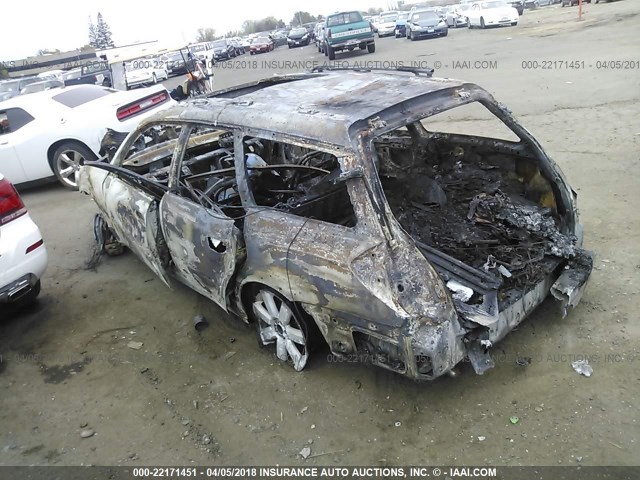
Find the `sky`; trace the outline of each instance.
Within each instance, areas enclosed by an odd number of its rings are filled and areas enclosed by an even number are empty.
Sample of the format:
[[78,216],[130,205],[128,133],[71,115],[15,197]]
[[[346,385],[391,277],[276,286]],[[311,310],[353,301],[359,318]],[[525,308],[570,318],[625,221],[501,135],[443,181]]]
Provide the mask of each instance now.
[[167,0],[144,1],[126,0],[37,0],[26,3],[15,1],[4,1],[2,8],[2,41],[0,45],[0,61],[16,60],[35,55],[39,49],[70,50],[88,44],[88,26],[90,17],[94,18],[99,11],[110,27],[116,46],[145,41],[175,42],[179,43],[193,41],[198,28],[206,27],[215,28],[217,34],[239,29],[244,20],[274,16],[288,22],[296,11],[307,11],[314,15],[331,13],[340,10],[365,10],[371,7],[387,8],[387,0],[224,0],[175,1]]

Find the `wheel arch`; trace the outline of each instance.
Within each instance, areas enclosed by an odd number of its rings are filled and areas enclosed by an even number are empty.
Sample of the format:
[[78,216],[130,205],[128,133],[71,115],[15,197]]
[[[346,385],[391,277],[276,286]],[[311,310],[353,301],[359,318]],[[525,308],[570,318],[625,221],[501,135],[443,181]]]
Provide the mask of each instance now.
[[47,159],[50,167],[53,172],[53,156],[55,152],[58,148],[66,143],[70,143],[79,145],[84,147],[93,152],[95,156],[99,158],[99,153],[96,153],[94,149],[90,147],[87,143],[75,138],[67,138],[58,140],[53,143],[48,147],[47,152]]
[[291,292],[287,292],[277,286],[271,286],[257,280],[249,280],[239,286],[239,296],[240,308],[242,308],[246,323],[253,325],[256,323],[252,317],[250,305],[249,306],[250,295],[261,287],[265,287],[274,291],[281,295],[289,302],[291,303],[299,315],[306,317],[313,324],[308,326],[313,329],[311,333],[314,342],[322,341],[325,345],[329,346],[330,344],[326,333],[327,329],[322,327],[325,322],[317,319],[313,308],[305,308],[304,304],[298,301],[292,300],[291,296]]
[[299,302],[295,302],[291,297],[290,292],[287,292],[277,286],[272,285],[268,285],[255,279],[251,279],[242,283],[239,287],[239,293],[238,297],[240,302],[240,306],[244,312],[246,318],[245,319],[247,323],[253,324],[254,322],[250,312],[251,310],[249,302],[251,294],[261,287],[266,287],[274,290],[277,292],[293,304],[299,304]]

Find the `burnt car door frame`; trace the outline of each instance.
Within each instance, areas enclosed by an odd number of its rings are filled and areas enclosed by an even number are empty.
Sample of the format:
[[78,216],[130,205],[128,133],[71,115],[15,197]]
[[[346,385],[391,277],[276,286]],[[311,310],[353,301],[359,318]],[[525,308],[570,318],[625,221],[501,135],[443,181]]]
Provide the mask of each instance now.
[[226,311],[227,307],[226,293],[228,285],[235,272],[238,250],[243,244],[242,234],[234,223],[234,219],[229,217],[216,205],[212,204],[206,207],[189,198],[179,194],[180,189],[179,180],[185,154],[188,148],[188,141],[195,128],[202,126],[233,132],[235,137],[236,128],[217,125],[185,122],[179,137],[177,147],[173,155],[169,179],[169,190],[162,198],[159,209],[160,224],[174,267],[173,273],[181,281],[199,293],[213,301]]
[[[239,299],[245,285],[257,283],[269,286],[291,301],[300,303],[315,320],[333,352],[338,354],[354,350],[352,332],[357,330],[385,337],[394,337],[402,324],[396,317],[398,307],[386,274],[386,243],[383,229],[358,159],[359,153],[343,146],[324,144],[274,132],[245,128],[241,137],[236,139],[236,168],[239,192],[247,214],[244,225],[247,260],[238,277],[237,293]],[[351,227],[258,205],[255,201],[243,157],[238,160],[243,140],[249,136],[318,150],[336,156],[355,216],[356,224]],[[386,318],[386,323],[371,327],[370,318]],[[370,301],[353,301],[369,297]]]
[[[164,186],[115,164],[121,158],[117,154],[113,163],[95,162],[87,162],[83,168],[90,169],[87,173],[88,180],[92,187],[93,197],[106,217],[107,224],[115,231],[119,241],[132,250],[166,285],[170,285],[168,270],[168,258],[163,253],[164,240],[160,231],[158,219],[158,206],[161,198],[166,190]],[[122,152],[128,151],[133,141],[142,130],[137,130],[123,146]]]

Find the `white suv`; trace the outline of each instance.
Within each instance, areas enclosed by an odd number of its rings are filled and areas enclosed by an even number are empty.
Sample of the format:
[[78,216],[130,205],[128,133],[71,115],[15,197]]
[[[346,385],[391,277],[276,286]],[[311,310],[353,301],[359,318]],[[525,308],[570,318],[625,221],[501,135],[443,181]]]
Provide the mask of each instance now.
[[48,257],[41,233],[29,215],[20,197],[12,184],[0,173],[0,305],[33,301],[40,292],[40,280],[47,267]]

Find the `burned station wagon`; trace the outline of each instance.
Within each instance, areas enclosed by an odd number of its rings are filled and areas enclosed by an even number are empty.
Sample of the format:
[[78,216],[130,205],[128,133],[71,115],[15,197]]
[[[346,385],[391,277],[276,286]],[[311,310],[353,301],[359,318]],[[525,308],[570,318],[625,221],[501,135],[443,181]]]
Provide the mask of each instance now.
[[[302,371],[314,346],[323,340],[337,357],[361,358],[414,379],[435,379],[467,358],[479,374],[492,366],[489,348],[527,317],[550,293],[566,308],[577,305],[592,268],[592,255],[581,248],[582,234],[576,207],[576,197],[561,172],[530,133],[515,120],[510,111],[479,86],[458,80],[434,78],[425,71],[324,71],[278,76],[181,103],[146,121],[126,138],[110,162],[87,164],[80,174],[81,189],[92,196],[101,212],[97,237],[113,252],[126,245],[168,284],[173,277],[210,299],[232,315],[256,327],[260,344],[273,348],[277,357]],[[513,138],[445,132],[437,126],[485,125],[471,118],[441,122],[436,118],[473,104]]]

